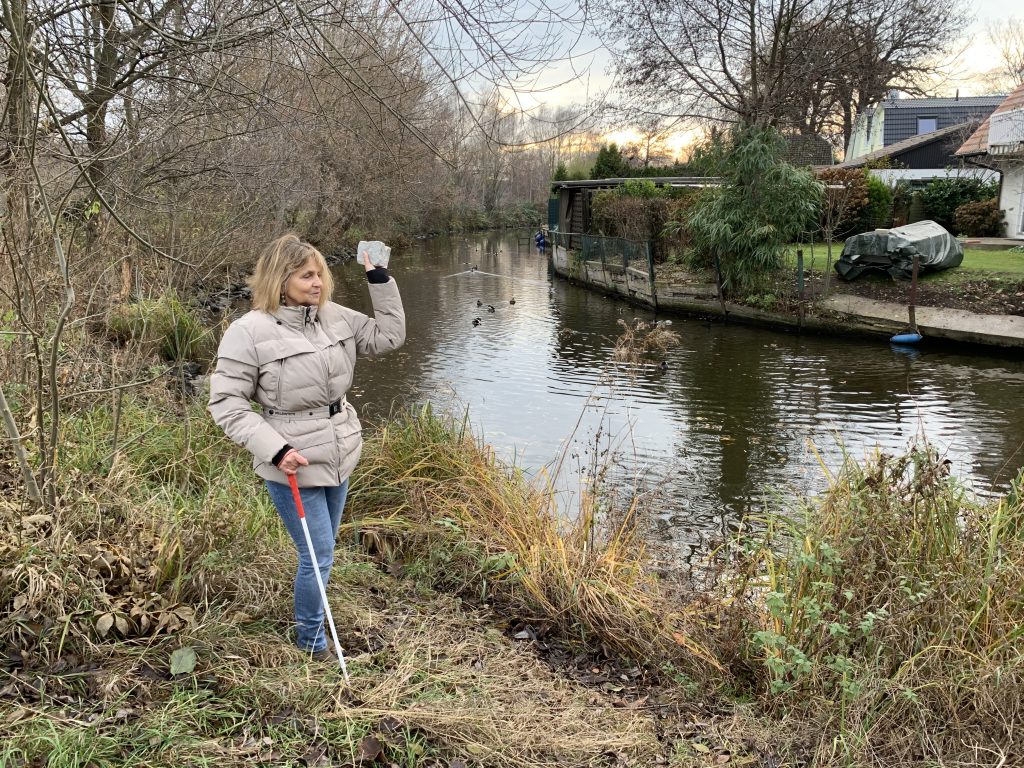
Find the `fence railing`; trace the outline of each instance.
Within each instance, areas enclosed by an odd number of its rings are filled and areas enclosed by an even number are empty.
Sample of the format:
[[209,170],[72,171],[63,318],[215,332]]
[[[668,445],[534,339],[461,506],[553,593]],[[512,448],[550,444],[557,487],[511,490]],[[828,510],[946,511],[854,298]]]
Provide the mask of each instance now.
[[622,274],[628,287],[631,279],[641,279],[646,283],[647,291],[656,305],[655,272],[651,242],[588,234],[551,231],[549,237],[552,247],[563,247],[570,255],[570,260],[593,264],[599,263],[602,271],[607,275]]

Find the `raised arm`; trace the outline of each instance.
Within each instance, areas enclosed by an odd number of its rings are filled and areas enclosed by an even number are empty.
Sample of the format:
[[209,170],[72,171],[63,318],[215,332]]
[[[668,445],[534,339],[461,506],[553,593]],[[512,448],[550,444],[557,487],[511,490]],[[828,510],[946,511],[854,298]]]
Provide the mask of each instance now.
[[374,354],[395,350],[405,342],[405,316],[400,294],[396,283],[393,278],[388,278],[387,282],[379,283],[370,282],[369,288],[374,314],[373,318],[356,312],[349,319],[355,336],[358,354]]

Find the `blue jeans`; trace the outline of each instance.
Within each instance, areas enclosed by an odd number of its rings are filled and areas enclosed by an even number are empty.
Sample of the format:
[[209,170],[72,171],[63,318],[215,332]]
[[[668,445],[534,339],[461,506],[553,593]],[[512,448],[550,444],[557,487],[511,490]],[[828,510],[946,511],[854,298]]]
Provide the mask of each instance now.
[[[298,565],[294,585],[294,612],[297,629],[297,645],[304,651],[318,651],[328,647],[324,626],[324,613],[313,564],[294,502],[290,486],[267,480],[266,485],[272,500],[297,549]],[[338,486],[299,488],[307,523],[321,576],[326,587],[333,562],[336,537],[347,495],[348,484],[348,479]]]

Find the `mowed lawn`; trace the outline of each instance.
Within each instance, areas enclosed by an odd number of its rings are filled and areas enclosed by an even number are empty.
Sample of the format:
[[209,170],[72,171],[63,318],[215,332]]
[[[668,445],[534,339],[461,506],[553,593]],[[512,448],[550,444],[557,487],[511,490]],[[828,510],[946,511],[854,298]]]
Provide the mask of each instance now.
[[[963,261],[960,267],[922,276],[923,280],[942,282],[954,282],[983,279],[1004,280],[1024,280],[1024,251],[996,250],[965,248]],[[796,267],[796,249],[803,249],[805,269],[811,269],[811,246],[807,244],[794,244],[787,247],[786,254],[787,266]],[[825,269],[828,248],[822,243],[814,243],[814,271],[819,272]],[[838,259],[844,243],[838,242],[832,245],[833,260]]]

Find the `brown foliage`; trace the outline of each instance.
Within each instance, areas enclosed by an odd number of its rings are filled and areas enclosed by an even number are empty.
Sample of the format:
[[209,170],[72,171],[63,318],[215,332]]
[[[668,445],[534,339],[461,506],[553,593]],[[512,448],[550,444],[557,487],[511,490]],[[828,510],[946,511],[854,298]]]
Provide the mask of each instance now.
[[985,200],[966,203],[956,208],[954,215],[955,228],[957,233],[971,237],[1002,237],[1005,231],[1004,216],[1004,211],[1000,210],[997,197]]

